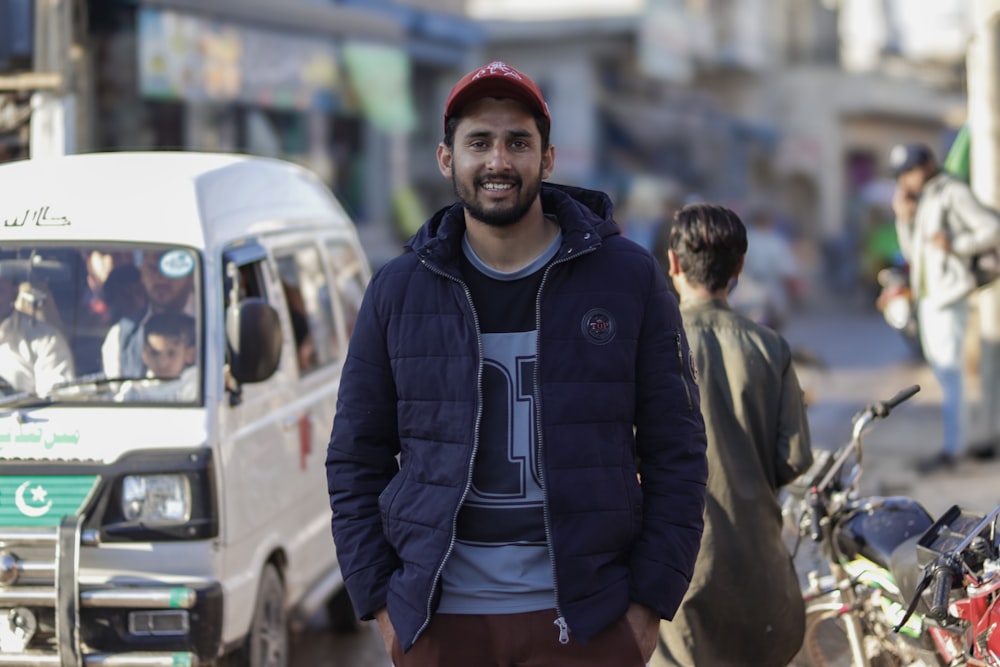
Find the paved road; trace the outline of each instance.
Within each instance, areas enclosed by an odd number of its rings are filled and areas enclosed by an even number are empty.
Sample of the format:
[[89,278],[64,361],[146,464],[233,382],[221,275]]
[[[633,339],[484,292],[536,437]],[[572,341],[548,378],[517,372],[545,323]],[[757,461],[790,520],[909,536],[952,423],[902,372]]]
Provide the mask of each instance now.
[[336,635],[328,630],[324,617],[320,616],[303,631],[293,634],[290,661],[291,667],[393,667],[384,649],[375,623],[362,623],[357,632],[349,635]]
[[[810,421],[814,445],[831,449],[850,438],[850,419],[855,411],[872,401],[888,398],[909,384],[919,384],[922,391],[891,414],[889,418],[875,423],[864,440],[864,474],[861,480],[861,492],[913,496],[935,517],[955,503],[985,512],[1000,502],[1000,462],[962,461],[955,470],[920,477],[913,468],[917,460],[940,450],[942,435],[940,412],[941,393],[927,366],[915,361],[906,343],[874,313],[845,307],[821,307],[793,322],[785,334],[793,346],[808,347],[828,362],[828,371],[802,370],[803,383],[811,394]],[[978,375],[973,365],[966,385],[966,406],[970,435],[978,434]]]

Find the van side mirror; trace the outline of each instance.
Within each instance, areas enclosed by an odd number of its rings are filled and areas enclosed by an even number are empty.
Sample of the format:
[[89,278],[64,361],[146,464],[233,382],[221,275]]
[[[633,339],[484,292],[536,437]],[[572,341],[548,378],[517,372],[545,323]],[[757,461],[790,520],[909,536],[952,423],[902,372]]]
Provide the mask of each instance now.
[[260,298],[247,298],[227,308],[226,319],[226,334],[229,351],[229,364],[231,376],[240,384],[260,382],[271,377],[278,367],[280,360],[283,340],[279,315],[273,307]]

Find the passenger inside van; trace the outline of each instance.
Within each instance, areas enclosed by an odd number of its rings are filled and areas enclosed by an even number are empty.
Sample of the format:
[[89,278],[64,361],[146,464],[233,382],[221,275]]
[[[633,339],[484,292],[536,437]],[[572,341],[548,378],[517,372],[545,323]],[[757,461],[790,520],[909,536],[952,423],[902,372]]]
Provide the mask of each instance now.
[[197,353],[195,319],[183,313],[163,313],[150,316],[143,325],[143,362],[147,368],[146,377],[157,382],[130,381],[123,383],[118,400],[164,400],[188,402],[196,400],[198,392],[198,374],[195,362]]
[[143,326],[150,316],[157,313],[180,313],[193,314],[193,259],[188,259],[190,269],[177,259],[188,256],[184,250],[145,252],[139,268],[141,281],[148,301],[145,310],[137,314],[122,316],[109,330],[102,345],[102,357],[104,373],[107,378],[142,378],[148,368],[143,360]]
[[0,275],[0,389],[3,393],[28,392],[44,395],[48,393],[54,385],[71,380],[74,374],[74,366],[71,351],[65,338],[56,325],[45,320],[45,294],[28,283],[19,281],[15,276]]
[[108,275],[102,290],[104,300],[106,304],[110,322],[115,323],[125,317],[135,320],[141,319],[143,313],[148,305],[148,298],[142,283],[139,269],[135,266],[130,264],[114,267]]

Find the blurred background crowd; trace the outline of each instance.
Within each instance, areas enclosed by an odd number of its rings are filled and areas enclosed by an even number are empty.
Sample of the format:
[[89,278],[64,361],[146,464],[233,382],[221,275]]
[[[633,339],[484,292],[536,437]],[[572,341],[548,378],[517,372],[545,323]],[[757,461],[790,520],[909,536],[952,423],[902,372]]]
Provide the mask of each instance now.
[[655,250],[658,224],[683,202],[701,199],[721,202],[765,224],[792,247],[804,281],[792,293],[802,297],[808,284],[843,289],[873,285],[876,270],[894,260],[887,155],[895,143],[921,141],[944,154],[967,118],[967,48],[974,28],[971,0],[547,0],[541,3],[522,0],[178,0],[0,0],[0,161],[29,155],[144,148],[235,151],[287,158],[311,166],[331,185],[361,227],[378,265],[429,213],[452,199],[450,186],[437,172],[431,157],[442,135],[438,120],[449,87],[460,73],[491,59],[503,59],[536,79],[552,109],[557,160],[552,180],[605,189],[614,197],[626,234]]

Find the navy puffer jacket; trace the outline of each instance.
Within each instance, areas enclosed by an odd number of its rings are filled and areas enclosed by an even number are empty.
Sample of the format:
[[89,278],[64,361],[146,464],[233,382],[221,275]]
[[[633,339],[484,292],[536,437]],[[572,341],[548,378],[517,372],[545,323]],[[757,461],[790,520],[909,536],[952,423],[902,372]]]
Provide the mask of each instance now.
[[[677,305],[653,256],[619,235],[609,199],[603,193],[543,183],[541,194],[544,212],[556,215],[563,232],[563,242],[540,287],[536,391],[550,548],[554,559],[557,607],[576,639],[585,641],[622,616],[633,600],[671,619],[689,583],[700,542],[706,478],[706,442],[696,382]],[[404,651],[417,639],[435,608],[439,575],[453,544],[457,512],[470,483],[479,422],[480,337],[475,314],[458,266],[465,221],[461,204],[437,212],[407,245],[410,251],[388,263],[372,279],[355,326],[343,374],[326,465],[335,545],[349,593],[361,618],[367,618],[386,605]]]

